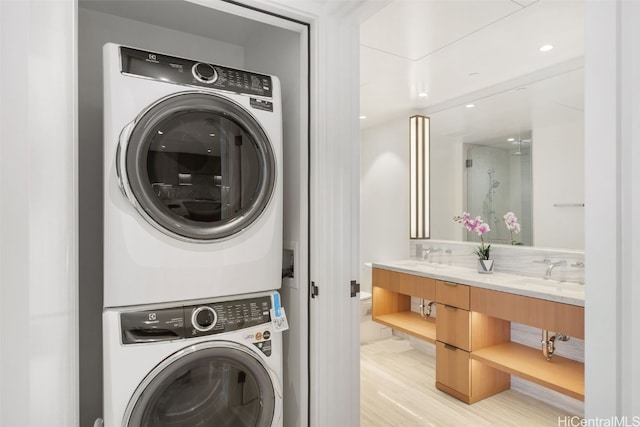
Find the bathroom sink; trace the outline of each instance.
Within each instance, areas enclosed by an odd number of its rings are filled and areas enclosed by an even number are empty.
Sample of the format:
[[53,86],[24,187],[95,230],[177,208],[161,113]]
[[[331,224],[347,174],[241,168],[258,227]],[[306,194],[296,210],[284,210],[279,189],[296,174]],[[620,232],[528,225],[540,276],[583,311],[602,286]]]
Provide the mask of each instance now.
[[551,286],[558,285],[562,282],[550,279],[546,279],[548,280],[531,277],[525,277],[512,280],[508,280],[507,283],[511,285],[516,285],[516,286],[520,285],[524,286],[526,285],[530,285]]
[[533,290],[538,289],[542,290],[547,289],[551,289],[557,291],[570,291],[583,286],[579,284],[571,282],[561,282],[556,280],[550,279],[547,280],[533,277],[525,277],[517,279],[505,281],[505,284],[514,287]]
[[433,263],[426,261],[412,260],[395,261],[393,264],[400,268],[404,268],[409,269],[416,271],[431,272],[447,269],[452,267],[445,264]]

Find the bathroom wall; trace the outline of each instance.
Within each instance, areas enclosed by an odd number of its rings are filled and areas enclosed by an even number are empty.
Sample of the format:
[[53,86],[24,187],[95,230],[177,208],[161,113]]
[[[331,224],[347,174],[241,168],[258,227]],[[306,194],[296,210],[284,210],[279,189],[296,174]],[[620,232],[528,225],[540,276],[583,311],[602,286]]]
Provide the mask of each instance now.
[[379,260],[405,258],[409,255],[407,241],[409,232],[408,195],[408,143],[408,118],[363,131],[361,135],[360,230],[360,269],[361,291],[371,293],[370,270],[366,272],[364,264]]
[[[408,195],[409,141],[409,121],[407,117],[388,121],[378,126],[363,129],[361,133],[360,158],[361,165],[360,196],[361,213],[360,218],[360,278],[363,291],[371,292],[370,271],[366,272],[364,265],[373,261],[406,258],[409,254],[406,249],[409,230]],[[437,131],[438,123],[432,123],[430,152],[431,160],[431,203],[451,206],[457,212],[461,213],[463,208],[464,167],[462,138],[443,135],[433,136]],[[451,240],[461,240],[463,236],[462,228],[452,220],[453,214],[448,211],[432,207],[431,212],[432,218],[431,237],[436,239]]]

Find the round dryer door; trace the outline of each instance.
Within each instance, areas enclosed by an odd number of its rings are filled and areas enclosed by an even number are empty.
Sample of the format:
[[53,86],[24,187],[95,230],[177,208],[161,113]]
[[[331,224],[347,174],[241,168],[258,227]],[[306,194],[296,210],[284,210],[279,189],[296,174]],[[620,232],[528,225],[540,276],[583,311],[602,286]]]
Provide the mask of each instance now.
[[182,427],[205,426],[236,427],[272,427],[275,412],[276,394],[273,381],[263,364],[254,356],[235,343],[224,343],[219,341],[196,345],[175,354],[154,369],[137,389],[126,411],[123,425],[129,427]]
[[129,197],[143,217],[158,229],[174,237],[190,241],[209,241],[228,237],[245,229],[259,217],[269,203],[274,190],[277,170],[275,155],[268,137],[253,115],[238,104],[224,97],[202,92],[185,92],[163,98],[151,106],[123,131],[118,151],[117,170],[124,193]]

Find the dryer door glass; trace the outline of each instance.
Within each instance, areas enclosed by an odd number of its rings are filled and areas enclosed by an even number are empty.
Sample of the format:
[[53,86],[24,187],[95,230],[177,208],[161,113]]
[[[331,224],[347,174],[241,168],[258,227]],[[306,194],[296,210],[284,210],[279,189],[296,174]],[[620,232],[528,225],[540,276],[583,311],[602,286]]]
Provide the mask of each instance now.
[[152,106],[137,119],[126,143],[126,150],[119,155],[124,157],[120,169],[126,172],[124,187],[130,188],[140,212],[150,223],[168,234],[190,240],[208,241],[227,237],[243,230],[258,218],[269,203],[275,187],[276,161],[272,146],[265,132],[252,115],[236,103],[214,94],[198,92],[189,92],[167,97]]
[[253,356],[244,351],[213,342],[208,344],[216,347],[200,349],[186,355],[180,354],[177,359],[151,373],[135,393],[125,415],[126,426],[134,427],[191,427],[195,426],[262,427],[271,427],[275,411],[275,393],[272,381],[265,367]]

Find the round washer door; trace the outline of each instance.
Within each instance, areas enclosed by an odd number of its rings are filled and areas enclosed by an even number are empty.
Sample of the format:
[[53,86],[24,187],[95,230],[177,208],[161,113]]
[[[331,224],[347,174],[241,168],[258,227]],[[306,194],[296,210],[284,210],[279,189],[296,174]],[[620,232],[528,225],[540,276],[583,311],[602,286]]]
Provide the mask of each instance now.
[[116,164],[122,188],[142,216],[156,228],[169,235],[183,240],[205,242],[228,237],[245,229],[258,218],[270,202],[275,186],[277,169],[274,151],[267,135],[251,113],[235,102],[212,93],[198,92],[185,92],[163,98],[148,108],[122,132]]
[[177,352],[155,368],[140,385],[134,394],[127,408],[122,427],[182,427],[205,426],[236,427],[271,427],[276,413],[276,393],[272,379],[264,365],[251,353],[236,343],[216,341],[198,344]]

